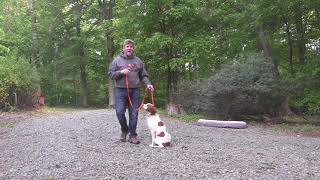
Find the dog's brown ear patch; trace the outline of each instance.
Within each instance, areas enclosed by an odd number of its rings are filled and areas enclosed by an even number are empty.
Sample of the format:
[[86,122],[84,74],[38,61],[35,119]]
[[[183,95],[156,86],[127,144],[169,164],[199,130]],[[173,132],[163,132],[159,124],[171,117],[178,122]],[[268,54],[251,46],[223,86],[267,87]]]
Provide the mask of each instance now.
[[157,136],[162,137],[166,136],[165,135],[165,134],[162,130],[162,132],[157,135]]
[[156,113],[155,107],[153,106],[148,106],[147,109],[148,113],[149,111],[151,115],[155,115]]
[[163,121],[159,121],[158,124],[158,126],[164,126],[164,122]]

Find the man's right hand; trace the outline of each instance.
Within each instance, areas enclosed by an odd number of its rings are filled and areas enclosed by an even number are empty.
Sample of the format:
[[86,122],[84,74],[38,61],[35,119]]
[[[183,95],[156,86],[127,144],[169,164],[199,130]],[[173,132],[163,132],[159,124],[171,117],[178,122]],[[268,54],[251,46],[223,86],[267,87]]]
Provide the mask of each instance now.
[[152,92],[154,91],[154,89],[152,85],[150,83],[148,86],[147,84],[147,89]]
[[131,71],[127,68],[124,69],[119,72],[122,74],[127,74]]

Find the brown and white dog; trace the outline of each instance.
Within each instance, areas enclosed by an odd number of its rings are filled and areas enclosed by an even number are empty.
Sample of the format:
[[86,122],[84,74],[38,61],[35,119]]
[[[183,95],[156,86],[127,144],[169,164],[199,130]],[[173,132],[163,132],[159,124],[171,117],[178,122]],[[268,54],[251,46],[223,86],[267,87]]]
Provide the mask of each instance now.
[[160,148],[173,145],[172,144],[171,141],[171,135],[166,131],[166,127],[163,121],[162,121],[157,113],[155,108],[152,104],[148,103],[146,104],[144,104],[143,108],[148,112],[147,117],[147,123],[149,128],[151,132],[152,139],[152,143],[148,146],[153,147],[158,147]]

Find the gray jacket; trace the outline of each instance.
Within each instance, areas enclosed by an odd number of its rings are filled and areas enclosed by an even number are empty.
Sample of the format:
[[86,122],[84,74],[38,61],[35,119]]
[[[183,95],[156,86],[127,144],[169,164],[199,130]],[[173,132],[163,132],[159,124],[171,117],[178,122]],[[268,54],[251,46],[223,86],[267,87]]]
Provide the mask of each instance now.
[[109,70],[108,74],[111,79],[115,80],[116,83],[116,87],[121,88],[126,88],[125,77],[125,75],[119,72],[123,69],[128,68],[131,70],[128,74],[129,88],[139,88],[141,85],[141,81],[146,85],[147,85],[151,84],[149,80],[149,76],[144,67],[144,65],[142,61],[138,57],[134,56],[127,58],[122,54],[121,54],[113,60],[109,67]]

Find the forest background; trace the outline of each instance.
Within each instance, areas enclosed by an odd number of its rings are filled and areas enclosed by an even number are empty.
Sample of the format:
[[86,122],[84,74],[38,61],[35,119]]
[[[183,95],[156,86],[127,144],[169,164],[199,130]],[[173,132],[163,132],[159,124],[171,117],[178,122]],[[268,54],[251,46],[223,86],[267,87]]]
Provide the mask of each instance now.
[[121,52],[121,45],[124,39],[129,38],[136,42],[136,53],[144,62],[155,88],[155,102],[158,107],[166,108],[169,113],[201,113],[211,115],[220,115],[227,119],[236,119],[253,116],[257,119],[280,117],[287,114],[310,115],[318,116],[320,112],[320,1],[308,0],[235,0],[231,1],[219,0],[150,0],[146,1],[136,0],[8,0],[0,2],[0,111],[7,111],[17,108],[36,108],[40,96],[44,96],[46,105],[53,106],[67,105],[89,107],[114,107],[114,84],[107,76],[108,67],[113,58]]

